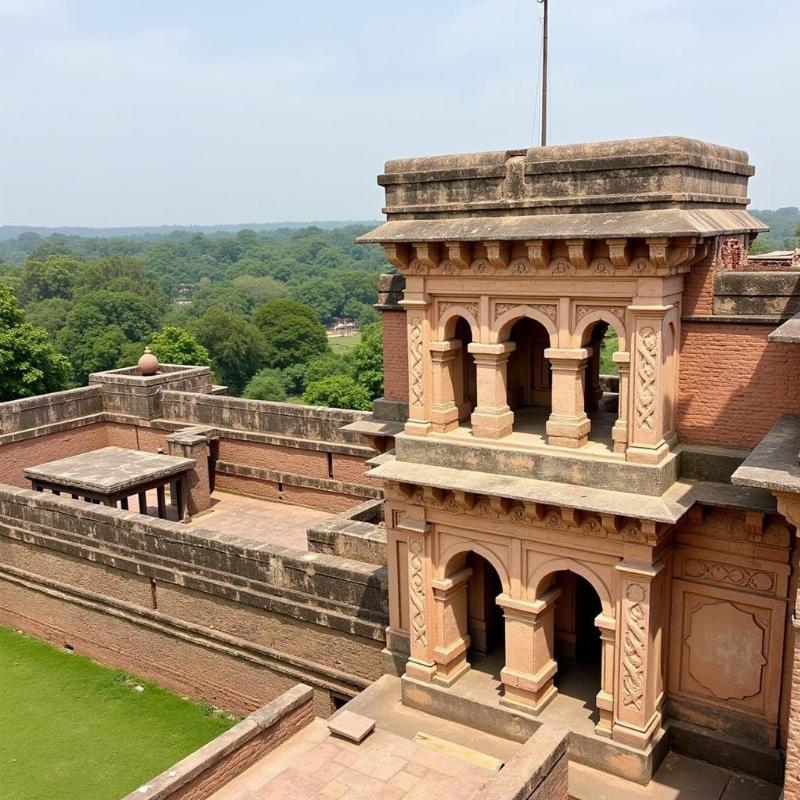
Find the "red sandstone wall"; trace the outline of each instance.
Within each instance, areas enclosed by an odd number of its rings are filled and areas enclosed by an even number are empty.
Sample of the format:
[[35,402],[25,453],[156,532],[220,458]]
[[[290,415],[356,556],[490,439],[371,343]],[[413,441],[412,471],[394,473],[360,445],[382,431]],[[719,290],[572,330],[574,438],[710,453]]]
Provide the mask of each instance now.
[[219,446],[219,460],[227,462],[320,478],[328,478],[328,461],[326,452],[300,449],[255,442],[221,439]]
[[406,316],[405,311],[383,311],[383,321],[384,380],[384,397],[390,400],[408,400],[408,366]]
[[800,412],[800,375],[796,345],[768,343],[767,338],[772,328],[766,325],[683,322],[682,329],[678,415],[678,431],[683,442],[728,446],[754,447],[781,415]]

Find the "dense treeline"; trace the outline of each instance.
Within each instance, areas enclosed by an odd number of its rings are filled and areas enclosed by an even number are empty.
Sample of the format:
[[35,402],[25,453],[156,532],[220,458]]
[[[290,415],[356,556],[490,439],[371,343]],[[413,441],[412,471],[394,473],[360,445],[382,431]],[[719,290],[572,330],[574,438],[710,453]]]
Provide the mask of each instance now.
[[[0,243],[0,282],[5,286],[4,301],[19,310],[15,325],[46,332],[44,344],[68,360],[70,367],[60,372],[55,384],[83,384],[90,372],[134,364],[146,345],[163,361],[212,365],[219,380],[235,392],[262,399],[298,398],[305,395],[308,402],[366,408],[382,388],[375,380],[375,358],[380,356],[380,333],[375,310],[377,275],[386,267],[381,249],[355,245],[353,240],[364,228],[351,226],[332,230],[310,228],[264,232],[242,230],[230,235],[174,232],[162,237],[88,238],[55,234],[45,238],[30,232]],[[354,317],[363,329],[362,340],[351,353],[334,355],[324,327],[338,316]],[[36,393],[38,384],[9,378],[0,399]]]
[[800,247],[800,207],[786,207],[775,210],[750,210],[753,215],[770,226],[770,230],[759,235],[751,247],[751,253],[765,253],[777,250],[789,250]]

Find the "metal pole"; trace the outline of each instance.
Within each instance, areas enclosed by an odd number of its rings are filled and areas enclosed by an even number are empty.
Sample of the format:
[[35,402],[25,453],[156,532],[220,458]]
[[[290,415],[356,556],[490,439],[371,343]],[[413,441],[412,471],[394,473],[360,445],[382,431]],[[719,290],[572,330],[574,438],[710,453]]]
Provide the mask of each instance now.
[[543,30],[542,53],[542,86],[541,109],[541,133],[540,140],[541,146],[545,146],[547,142],[547,102],[548,80],[548,0],[538,0],[543,6]]

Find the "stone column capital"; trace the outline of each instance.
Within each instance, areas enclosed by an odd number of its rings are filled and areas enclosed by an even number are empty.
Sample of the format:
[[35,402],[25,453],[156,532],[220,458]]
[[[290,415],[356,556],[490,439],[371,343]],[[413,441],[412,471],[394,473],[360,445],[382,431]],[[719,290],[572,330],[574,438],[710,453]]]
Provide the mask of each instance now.
[[570,348],[555,348],[551,347],[544,350],[544,357],[548,359],[553,366],[572,366],[577,367],[590,358],[592,354],[592,347]]
[[504,355],[508,355],[516,349],[516,343],[511,341],[492,344],[485,344],[477,342],[470,342],[467,347],[468,352],[476,356],[487,356],[496,358]]
[[432,357],[446,358],[447,354],[454,353],[462,349],[462,341],[459,339],[447,339],[449,340],[437,341],[433,341],[429,343],[428,347]]
[[630,352],[618,351],[612,354],[612,359],[616,364],[621,365],[629,365],[631,360],[631,356]]

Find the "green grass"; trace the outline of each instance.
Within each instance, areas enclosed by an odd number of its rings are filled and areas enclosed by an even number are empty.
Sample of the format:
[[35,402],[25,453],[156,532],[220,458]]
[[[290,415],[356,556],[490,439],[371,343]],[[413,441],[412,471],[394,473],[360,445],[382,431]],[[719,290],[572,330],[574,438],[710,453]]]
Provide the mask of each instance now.
[[328,341],[333,352],[340,355],[343,355],[353,349],[357,343],[361,340],[361,333],[356,333],[351,335],[341,336],[329,336]]
[[[117,800],[232,726],[235,720],[169,692],[146,681],[1,627],[0,630],[0,800]],[[141,693],[133,689],[137,685],[145,688]]]

